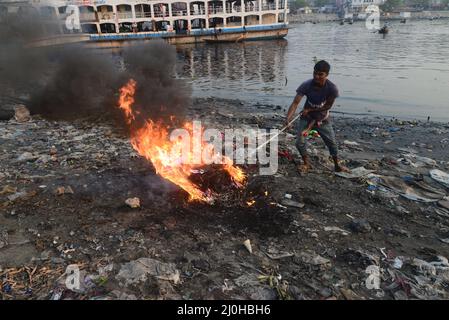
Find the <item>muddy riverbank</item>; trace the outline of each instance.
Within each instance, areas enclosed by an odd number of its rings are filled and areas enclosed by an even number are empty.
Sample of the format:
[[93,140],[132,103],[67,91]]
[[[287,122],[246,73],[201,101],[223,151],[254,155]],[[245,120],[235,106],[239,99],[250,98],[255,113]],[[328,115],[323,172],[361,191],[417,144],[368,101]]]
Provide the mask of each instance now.
[[[447,299],[449,295],[449,222],[449,189],[444,173],[449,173],[449,124],[442,123],[402,121],[398,119],[333,117],[342,157],[354,176],[341,177],[334,174],[327,152],[320,138],[311,138],[309,145],[314,167],[308,175],[299,175],[296,169],[299,158],[294,146],[294,131],[280,137],[279,171],[273,176],[260,176],[256,166],[242,166],[248,176],[246,188],[224,194],[214,205],[188,202],[186,193],[157,175],[151,165],[134,152],[125,133],[106,121],[49,121],[34,115],[29,122],[0,121],[1,164],[0,173],[0,278],[2,299],[357,299]],[[280,128],[285,118],[284,112],[274,105],[250,104],[236,100],[196,99],[189,109],[189,118],[202,120],[206,126],[223,130],[227,128]],[[81,287],[70,291],[65,285],[67,265],[76,265],[81,271]],[[141,206],[132,209],[125,201],[136,196]],[[243,244],[247,239],[253,253]]]

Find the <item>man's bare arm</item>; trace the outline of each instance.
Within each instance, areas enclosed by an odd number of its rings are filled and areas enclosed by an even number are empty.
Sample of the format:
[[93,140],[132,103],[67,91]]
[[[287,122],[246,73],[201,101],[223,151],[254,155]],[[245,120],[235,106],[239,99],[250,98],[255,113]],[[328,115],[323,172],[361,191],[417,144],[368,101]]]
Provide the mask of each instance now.
[[287,118],[286,122],[288,125],[292,119],[303,96],[297,94],[294,99],[289,108],[289,109],[287,113]]

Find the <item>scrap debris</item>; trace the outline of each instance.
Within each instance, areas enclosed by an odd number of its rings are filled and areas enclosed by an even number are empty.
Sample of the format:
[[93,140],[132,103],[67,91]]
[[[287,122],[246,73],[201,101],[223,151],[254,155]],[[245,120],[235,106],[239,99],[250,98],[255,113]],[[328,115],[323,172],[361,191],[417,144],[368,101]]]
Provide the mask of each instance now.
[[[374,119],[354,119],[338,117],[334,120],[342,159],[351,170],[351,174],[334,174],[327,150],[319,138],[308,139],[313,168],[309,174],[300,176],[295,168],[301,160],[294,147],[295,132],[286,133],[279,140],[279,167],[275,175],[259,175],[258,165],[241,165],[248,178],[245,188],[235,188],[227,178],[212,167],[200,168],[189,174],[205,189],[212,187],[221,195],[212,203],[189,202],[184,191],[157,175],[152,165],[135,154],[126,135],[109,123],[90,121],[47,121],[35,115],[23,122],[14,120],[0,122],[0,142],[4,151],[0,155],[0,291],[2,299],[326,299],[448,299],[449,215],[449,149],[444,137],[449,131],[447,124]],[[231,100],[197,99],[190,109],[191,118],[201,115],[204,123],[221,131],[234,126],[245,128],[280,128],[285,117],[273,106],[255,114],[255,107]],[[69,290],[65,284],[69,265],[80,266],[80,289]],[[439,130],[442,140],[436,143],[426,135],[430,126]],[[214,114],[218,105],[225,116]]]

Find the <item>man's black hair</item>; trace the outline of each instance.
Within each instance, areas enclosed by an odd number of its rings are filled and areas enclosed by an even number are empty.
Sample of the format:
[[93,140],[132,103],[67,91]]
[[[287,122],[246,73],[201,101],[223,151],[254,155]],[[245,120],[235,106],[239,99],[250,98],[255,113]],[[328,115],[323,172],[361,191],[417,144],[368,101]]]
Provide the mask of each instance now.
[[324,73],[329,74],[330,68],[330,64],[327,62],[323,60],[321,60],[316,63],[314,67],[314,71],[319,72],[326,72]]

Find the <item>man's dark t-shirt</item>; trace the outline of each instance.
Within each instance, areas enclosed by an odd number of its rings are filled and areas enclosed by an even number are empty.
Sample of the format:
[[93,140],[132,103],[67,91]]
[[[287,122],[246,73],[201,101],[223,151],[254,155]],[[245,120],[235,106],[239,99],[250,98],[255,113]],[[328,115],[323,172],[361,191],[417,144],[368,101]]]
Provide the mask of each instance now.
[[[314,85],[314,81],[315,80],[311,79],[304,82],[300,85],[296,91],[298,95],[305,96],[307,97],[305,108],[311,108],[313,109],[323,107],[328,98],[337,98],[339,94],[337,86],[329,80],[326,80],[325,85],[321,87]],[[305,119],[310,120],[312,119],[320,121],[328,118],[329,111],[315,112],[311,111]]]

